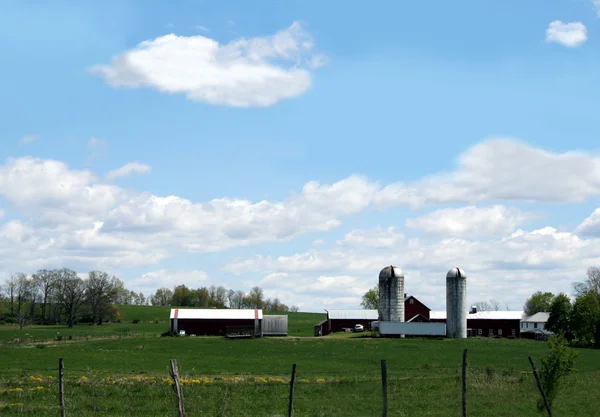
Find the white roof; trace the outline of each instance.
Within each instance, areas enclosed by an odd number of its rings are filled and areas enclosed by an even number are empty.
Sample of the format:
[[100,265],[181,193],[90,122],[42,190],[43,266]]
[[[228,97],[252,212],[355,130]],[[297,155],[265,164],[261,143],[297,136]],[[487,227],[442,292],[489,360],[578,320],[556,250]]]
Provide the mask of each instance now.
[[379,316],[378,310],[324,310],[327,311],[328,319],[337,319],[360,320],[377,320]]
[[[475,313],[471,314],[467,314],[467,319],[484,319],[507,320],[521,320],[523,316],[523,311],[500,311],[482,311]],[[447,311],[430,311],[430,319],[447,319]]]
[[521,320],[524,322],[530,322],[545,323],[548,321],[550,313],[546,312],[539,312],[535,314],[526,318],[527,319]]
[[263,317],[262,309],[171,309],[170,318],[185,319],[262,319]]

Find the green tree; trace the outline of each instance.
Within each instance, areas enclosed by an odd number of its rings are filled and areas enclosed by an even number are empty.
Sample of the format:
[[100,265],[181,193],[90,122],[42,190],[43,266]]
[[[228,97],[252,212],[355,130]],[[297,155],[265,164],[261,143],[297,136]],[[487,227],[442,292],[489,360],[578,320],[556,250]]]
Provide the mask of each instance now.
[[572,318],[572,327],[575,334],[579,340],[590,343],[591,341],[598,347],[600,347],[600,299],[596,293],[591,289],[577,297],[573,307]]
[[379,290],[379,286],[378,285],[368,290],[362,297],[361,306],[365,309],[378,310],[380,303]]
[[[573,349],[569,348],[568,343],[562,334],[558,334],[549,338],[548,343],[549,351],[541,360],[540,381],[548,402],[551,407],[559,386],[560,379],[570,373],[574,370],[574,364],[577,354]],[[540,398],[538,401],[538,411],[544,410],[543,402]]]
[[571,322],[572,304],[570,299],[565,293],[561,293],[555,296],[551,304],[549,317],[545,327],[546,329],[555,333],[565,333],[569,331]]
[[524,307],[524,312],[526,316],[531,316],[539,312],[549,312],[551,307],[552,302],[555,296],[553,293],[549,292],[536,291],[531,297],[526,300]]

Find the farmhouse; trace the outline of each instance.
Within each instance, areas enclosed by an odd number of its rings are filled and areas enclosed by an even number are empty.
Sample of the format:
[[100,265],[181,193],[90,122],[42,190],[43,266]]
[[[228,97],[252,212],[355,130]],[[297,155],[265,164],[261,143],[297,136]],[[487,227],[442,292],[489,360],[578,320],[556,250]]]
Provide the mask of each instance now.
[[[474,307],[467,316],[467,336],[471,337],[476,336],[481,336],[492,337],[496,336],[505,337],[520,337],[520,323],[523,316],[523,311],[486,311],[478,312]],[[433,322],[446,322],[446,311],[432,311],[430,314],[430,320]]]
[[547,330],[545,327],[551,313],[545,312],[539,312],[522,320],[520,329],[521,337],[527,338],[540,339],[545,339],[554,333]]
[[262,330],[263,312],[259,309],[171,309],[170,319],[171,331],[177,333],[184,332],[189,335],[213,335],[246,334],[252,336],[262,336]]

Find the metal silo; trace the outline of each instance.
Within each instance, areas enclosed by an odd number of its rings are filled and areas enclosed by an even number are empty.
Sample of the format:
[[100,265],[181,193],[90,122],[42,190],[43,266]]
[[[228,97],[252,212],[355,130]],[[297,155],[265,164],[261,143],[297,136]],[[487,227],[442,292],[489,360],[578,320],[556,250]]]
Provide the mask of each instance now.
[[446,321],[447,337],[452,338],[467,338],[467,315],[466,292],[466,273],[458,268],[454,268],[447,272],[446,283],[446,299],[447,317]]
[[379,275],[379,294],[380,298],[379,317],[379,321],[390,322],[404,322],[404,273],[398,268],[391,265],[382,269]]

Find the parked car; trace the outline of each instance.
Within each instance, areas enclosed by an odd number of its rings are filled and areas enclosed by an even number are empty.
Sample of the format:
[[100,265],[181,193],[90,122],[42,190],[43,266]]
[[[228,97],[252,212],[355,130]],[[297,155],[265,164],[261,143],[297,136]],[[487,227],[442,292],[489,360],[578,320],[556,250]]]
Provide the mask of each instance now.
[[356,324],[353,329],[354,332],[363,332],[364,330],[364,326],[360,324]]

